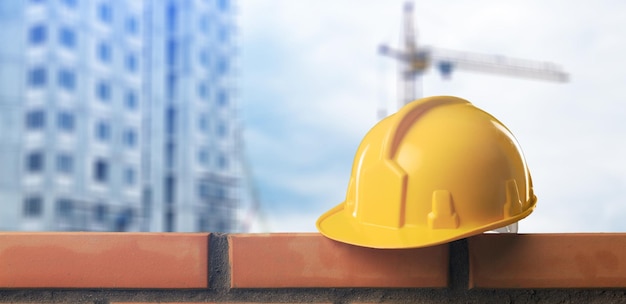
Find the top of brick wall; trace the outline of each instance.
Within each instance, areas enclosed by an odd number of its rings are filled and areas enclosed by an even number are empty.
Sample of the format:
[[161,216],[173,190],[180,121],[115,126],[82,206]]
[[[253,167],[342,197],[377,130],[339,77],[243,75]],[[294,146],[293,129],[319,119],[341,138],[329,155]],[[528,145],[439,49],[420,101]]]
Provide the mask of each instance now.
[[[315,234],[235,234],[227,236],[228,242],[221,244],[228,253],[227,273],[210,273],[210,255],[219,252],[221,248],[210,248],[210,233],[0,233],[0,288],[141,288],[158,289],[185,288],[202,289],[209,288],[210,276],[227,275],[229,288],[329,288],[338,287],[423,288],[446,288],[451,280],[449,276],[450,250],[448,244],[418,249],[390,250],[364,248],[336,242]],[[485,234],[468,239],[469,288],[626,288],[626,234]]]

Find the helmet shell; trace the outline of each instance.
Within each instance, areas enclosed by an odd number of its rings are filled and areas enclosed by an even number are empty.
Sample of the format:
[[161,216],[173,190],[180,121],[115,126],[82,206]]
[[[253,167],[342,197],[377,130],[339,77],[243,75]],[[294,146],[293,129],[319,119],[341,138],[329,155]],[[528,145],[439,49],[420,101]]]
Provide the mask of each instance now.
[[335,240],[361,246],[379,248],[411,248],[435,245],[466,237],[512,224],[529,215],[535,207],[536,197],[533,192],[531,178],[520,147],[512,134],[500,121],[463,99],[449,96],[437,96],[418,100],[408,104],[399,111],[381,121],[367,133],[357,150],[345,201],[322,215],[317,222],[317,228],[324,235]]

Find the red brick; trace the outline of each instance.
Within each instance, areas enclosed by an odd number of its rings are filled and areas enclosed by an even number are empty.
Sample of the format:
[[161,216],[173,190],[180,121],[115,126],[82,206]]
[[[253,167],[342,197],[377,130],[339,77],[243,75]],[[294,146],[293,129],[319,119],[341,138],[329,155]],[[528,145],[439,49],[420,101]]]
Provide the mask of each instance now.
[[614,287],[623,288],[626,284],[626,234],[512,234],[484,234],[469,239],[470,272],[470,287],[485,288],[610,288]]
[[448,287],[448,245],[444,245],[418,249],[376,249],[354,246],[330,240],[318,234],[287,234],[247,235],[229,235],[231,272],[231,287],[235,288],[346,287]]
[[147,233],[0,233],[0,288],[186,288],[206,288],[208,284],[208,244],[209,234]]

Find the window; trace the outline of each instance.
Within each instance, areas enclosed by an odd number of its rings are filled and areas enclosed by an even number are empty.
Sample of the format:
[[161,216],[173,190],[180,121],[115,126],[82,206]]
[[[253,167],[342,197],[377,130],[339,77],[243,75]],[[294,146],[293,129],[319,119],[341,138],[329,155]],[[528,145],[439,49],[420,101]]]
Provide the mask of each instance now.
[[136,72],[138,66],[137,59],[136,55],[131,53],[132,54],[127,54],[125,62],[126,69],[130,72]]
[[78,0],[62,0],[61,2],[67,7],[72,8],[76,8],[78,4]]
[[218,0],[218,8],[223,11],[228,11],[230,6],[230,1],[228,0]]
[[100,61],[106,63],[110,63],[112,60],[112,52],[111,45],[108,43],[104,42],[100,42],[97,46],[97,56]]
[[204,165],[208,165],[209,161],[209,153],[207,149],[205,148],[203,148],[199,150],[197,155],[198,161],[200,164]]
[[198,182],[198,196],[199,198],[204,200],[208,199],[209,195],[209,187],[207,183],[200,182],[199,184]]
[[172,39],[171,39],[167,41],[166,49],[166,53],[167,63],[169,66],[173,66],[176,64],[177,50],[177,45],[176,40]]
[[65,198],[61,198],[56,201],[56,208],[57,216],[63,218],[67,218],[71,217],[73,213],[73,209],[74,209],[72,200]]
[[26,128],[30,130],[37,130],[42,129],[45,125],[45,112],[42,110],[33,110],[27,113],[26,114]]
[[104,121],[101,121],[96,124],[95,133],[97,139],[103,142],[106,142],[110,140],[111,136],[111,132],[109,123]]
[[131,186],[135,185],[136,181],[136,171],[131,167],[127,167],[124,171],[124,179],[126,186]]
[[76,47],[76,35],[75,31],[67,27],[63,27],[60,29],[59,38],[60,44],[65,47],[71,49]]
[[24,217],[28,217],[30,218],[35,217],[39,217],[42,215],[43,211],[43,200],[41,196],[32,196],[24,198],[23,203],[23,213]]
[[221,169],[227,169],[228,165],[228,159],[223,153],[221,154],[220,154],[217,161],[218,163],[218,167]]
[[167,211],[165,217],[165,231],[168,232],[173,232],[175,223],[174,224],[175,217],[173,211]]
[[175,160],[175,147],[174,143],[170,142],[169,141],[166,145],[165,154],[166,160],[166,164],[168,168],[172,168],[174,166]]
[[219,89],[217,96],[217,100],[218,106],[224,107],[225,106],[228,104],[228,95],[225,90],[221,89],[220,91]]
[[71,155],[67,154],[58,154],[56,160],[56,170],[58,173],[67,174],[71,174],[73,171],[73,158]]
[[112,23],[113,17],[112,7],[111,7],[110,3],[102,2],[98,7],[98,16],[99,20],[105,23]]
[[208,87],[206,83],[205,82],[201,82],[203,83],[198,84],[198,94],[200,98],[206,100],[208,97]]
[[201,131],[206,132],[209,130],[209,120],[206,114],[201,114],[198,121],[198,126]]
[[135,92],[131,90],[130,90],[126,92],[125,99],[125,105],[127,109],[136,110],[138,105],[137,96]]
[[229,68],[228,62],[226,58],[224,57],[220,57],[218,61],[217,70],[217,71],[219,75],[223,75],[227,73]]
[[209,54],[208,50],[204,49],[200,52],[199,57],[199,59],[201,64],[203,67],[208,68],[210,63]]
[[61,69],[58,74],[58,83],[60,87],[68,91],[72,91],[75,89],[76,85],[76,79],[74,71],[67,69]]
[[32,27],[29,31],[29,42],[34,45],[38,45],[43,43],[46,41],[47,35],[47,30],[45,26],[40,24],[41,25],[36,25]]
[[166,88],[166,93],[169,99],[173,99],[176,95],[177,77],[175,73],[169,73],[167,77]]
[[127,33],[133,34],[134,35],[138,34],[139,28],[138,22],[136,17],[135,16],[131,16],[127,18],[126,21],[125,25]]
[[175,191],[175,178],[170,175],[165,178],[165,183],[164,192],[165,190],[164,196],[166,204],[171,205],[174,203]]
[[128,129],[124,132],[123,137],[123,141],[126,147],[132,148],[136,146],[137,142],[137,134],[135,130],[131,129]]
[[108,209],[107,207],[104,203],[100,202],[94,208],[94,219],[98,222],[103,222],[107,217],[108,213]]
[[65,111],[63,111],[58,113],[57,118],[57,125],[60,130],[67,132],[72,132],[74,129],[75,125],[75,121],[73,113]]
[[217,126],[217,130],[216,131],[218,136],[222,138],[226,137],[228,131],[227,128],[226,124],[222,121],[220,121]]
[[228,42],[230,34],[229,27],[228,29],[227,25],[220,25],[218,35],[219,41],[224,43]]
[[208,33],[210,28],[210,19],[208,15],[207,14],[203,14],[200,19],[199,26],[200,30],[204,33]]
[[133,221],[134,213],[135,213],[133,209],[129,208],[125,208],[124,210],[120,211],[116,217],[115,218],[115,231],[119,232],[128,231],[128,230],[131,225]]
[[42,87],[46,84],[47,80],[47,76],[45,68],[41,67],[37,67],[32,69],[31,69],[28,74],[28,82],[31,87],[35,87],[37,88]]
[[175,133],[176,125],[176,110],[173,106],[169,106],[166,111],[166,130],[167,134],[173,134]]
[[28,172],[33,173],[39,172],[43,171],[44,167],[44,154],[40,151],[36,151],[38,152],[33,152],[29,153],[26,157],[26,168]]
[[173,1],[171,4],[170,2],[167,8],[166,19],[167,29],[171,32],[175,31],[176,30],[177,16],[177,10],[176,5]]
[[109,166],[107,161],[102,159],[99,159],[94,162],[93,167],[93,179],[98,182],[102,183],[107,182],[109,173]]
[[101,81],[97,83],[96,88],[96,96],[102,101],[108,102],[111,98],[111,88],[109,83],[104,81]]

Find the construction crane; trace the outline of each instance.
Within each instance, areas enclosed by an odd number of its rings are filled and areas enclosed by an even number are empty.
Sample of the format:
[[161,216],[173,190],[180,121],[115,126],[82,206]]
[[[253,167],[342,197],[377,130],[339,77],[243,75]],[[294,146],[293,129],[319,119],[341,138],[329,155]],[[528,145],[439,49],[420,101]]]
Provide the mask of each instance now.
[[[553,63],[511,58],[498,55],[490,55],[442,49],[425,46],[419,47],[416,42],[413,19],[413,5],[410,1],[404,4],[403,29],[403,39],[404,49],[400,50],[384,45],[379,46],[379,53],[397,60],[401,63],[400,74],[401,79],[399,89],[399,101],[398,108],[420,97],[421,93],[416,93],[417,89],[421,89],[421,76],[431,67],[436,67],[444,78],[449,78],[454,69],[500,74],[510,76],[559,82],[568,82],[568,75],[559,66]],[[381,105],[378,112],[379,120],[387,116],[386,106]]]

